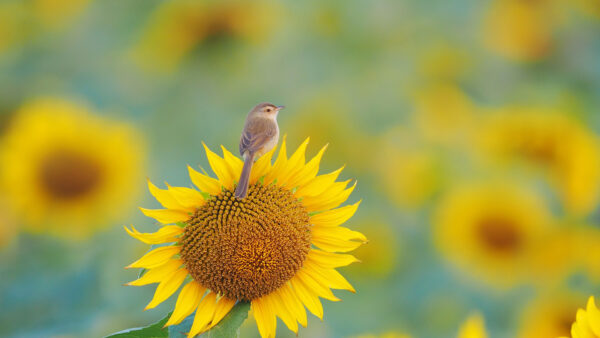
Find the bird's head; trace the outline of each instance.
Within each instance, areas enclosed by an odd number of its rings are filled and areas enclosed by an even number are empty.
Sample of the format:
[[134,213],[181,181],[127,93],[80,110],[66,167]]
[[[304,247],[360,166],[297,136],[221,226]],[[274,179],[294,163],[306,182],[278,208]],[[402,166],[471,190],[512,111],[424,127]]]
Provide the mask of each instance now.
[[270,118],[275,118],[280,110],[286,107],[282,106],[277,106],[273,104],[269,103],[260,103],[253,108],[251,112],[252,115],[262,116]]

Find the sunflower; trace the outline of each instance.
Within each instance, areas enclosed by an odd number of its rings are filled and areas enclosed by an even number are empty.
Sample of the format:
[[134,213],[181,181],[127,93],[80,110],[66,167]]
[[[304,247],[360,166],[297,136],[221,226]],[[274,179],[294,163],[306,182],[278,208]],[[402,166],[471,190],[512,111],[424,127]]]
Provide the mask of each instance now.
[[468,53],[465,49],[445,41],[440,41],[428,46],[418,53],[418,70],[421,77],[434,82],[446,82],[451,83],[462,78],[467,74],[473,65],[473,61]]
[[30,7],[31,14],[34,18],[36,23],[41,24],[43,29],[63,29],[80,17],[87,8],[91,2],[90,0],[35,0],[31,2]]
[[7,210],[5,201],[0,198],[0,249],[11,243],[17,232],[17,225],[13,215]]
[[26,28],[24,24],[25,20],[23,19],[26,15],[26,10],[23,4],[16,2],[2,2],[0,5],[0,54],[3,54],[12,47],[22,41],[25,37]]
[[36,232],[47,232],[66,237],[80,237],[88,235],[106,221],[115,219],[133,198],[137,189],[136,180],[142,168],[143,158],[142,142],[136,130],[126,124],[93,115],[85,106],[57,99],[38,99],[23,106],[12,119],[3,137],[0,149],[0,183],[16,216],[25,221],[27,229]]
[[594,296],[591,296],[588,300],[586,309],[578,309],[576,315],[576,320],[573,324],[571,328],[571,338],[600,338],[600,310],[596,306]]
[[512,0],[493,0],[485,18],[484,29],[485,44],[493,51],[509,59],[520,61],[533,61],[541,59],[550,53],[554,43],[554,31],[557,19],[556,14],[555,1],[551,0],[530,1]]
[[508,107],[492,111],[481,130],[481,144],[486,156],[503,163],[521,163],[534,169],[539,169],[546,174],[549,180],[558,192],[566,210],[577,215],[584,215],[594,210],[600,199],[600,159],[597,155],[600,151],[600,143],[596,135],[576,120],[563,113],[547,109],[521,108]]
[[[468,96],[459,88],[455,85],[447,83],[435,83],[427,86],[416,91],[414,95],[413,102],[415,109],[413,115],[415,123],[426,139],[441,144],[465,144],[473,126],[475,114],[475,107]],[[437,98],[434,100],[430,99],[433,97]]]
[[568,248],[573,251],[571,257],[573,268],[581,270],[586,278],[594,285],[600,283],[600,271],[598,268],[598,263],[600,259],[600,251],[597,249],[600,244],[600,226],[597,224],[585,224],[572,224],[571,244]]
[[162,71],[169,71],[175,69],[187,55],[199,46],[206,45],[219,40],[228,39],[253,43],[259,43],[266,40],[280,15],[279,8],[269,2],[260,0],[250,2],[237,0],[215,1],[202,1],[176,0],[162,3],[151,16],[140,34],[140,38],[133,48],[132,55],[135,61],[144,68]]
[[547,292],[530,301],[525,307],[521,315],[521,324],[516,337],[523,338],[554,337],[568,336],[571,326],[575,317],[575,313],[582,300],[581,295],[565,290],[560,290],[552,292]]
[[586,14],[595,19],[600,19],[600,2],[593,0],[576,0],[567,3],[571,6],[578,10],[582,13]]
[[460,328],[458,333],[457,338],[487,338],[487,334],[484,320],[482,314],[476,313],[470,316],[463,324]]
[[442,200],[434,216],[434,227],[433,232],[434,242],[444,258],[463,271],[494,286],[503,287],[511,286],[528,278],[531,273],[531,264],[533,253],[540,248],[540,243],[549,233],[551,217],[544,204],[535,194],[515,184],[496,182],[466,184],[452,190]]
[[444,163],[438,153],[422,141],[419,134],[407,128],[401,128],[395,127],[382,137],[377,148],[377,154],[374,160],[377,164],[375,168],[381,189],[386,192],[392,202],[404,209],[418,209],[426,205],[441,188],[445,179]]
[[403,247],[400,242],[391,225],[381,220],[375,215],[371,215],[371,217],[367,217],[368,222],[357,222],[356,228],[362,230],[365,235],[369,240],[378,245],[367,245],[359,247],[353,254],[362,261],[368,261],[370,264],[358,264],[348,268],[348,274],[357,277],[382,280],[389,277],[401,262],[402,256],[402,250],[398,249]]
[[324,89],[321,93],[310,99],[303,105],[299,107],[299,111],[289,123],[294,126],[294,135],[290,135],[291,139],[298,142],[303,140],[303,135],[310,134],[312,139],[318,144],[328,143],[330,139],[335,139],[337,143],[330,148],[329,161],[346,162],[351,165],[352,170],[365,172],[373,169],[370,165],[374,150],[369,146],[373,136],[366,133],[364,128],[359,128],[353,119],[348,119],[348,113],[351,109],[343,95],[335,89]]
[[149,269],[143,276],[129,285],[141,285],[159,283],[153,298],[146,308],[153,308],[171,296],[189,276],[191,281],[182,287],[173,312],[165,326],[175,325],[195,311],[195,316],[188,336],[192,337],[209,329],[218,323],[237,302],[250,302],[261,337],[274,337],[276,332],[276,317],[280,317],[290,330],[298,332],[298,322],[305,327],[307,319],[304,307],[321,319],[323,310],[319,297],[338,302],[330,289],[342,289],[354,292],[353,288],[335,268],[348,265],[358,260],[351,255],[337,253],[352,251],[366,241],[365,235],[339,226],[352,216],[360,203],[336,208],[349,197],[355,186],[348,187],[349,181],[335,182],[342,169],[323,175],[317,175],[324,148],[312,159],[305,164],[306,140],[288,159],[285,138],[277,158],[272,166],[273,150],[257,160],[252,170],[248,196],[244,199],[234,199],[235,181],[241,173],[242,161],[223,147],[223,158],[204,145],[209,163],[217,177],[216,179],[188,167],[191,180],[198,189],[170,186],[163,191],[149,182],[149,190],[165,208],[156,210],[141,209],[144,214],[155,219],[164,225],[156,233],[140,233],[134,228],[126,229],[131,236],[149,244],[167,244],[149,252],[127,267]]
[[367,334],[359,335],[352,338],[410,338],[411,336],[406,334],[395,331],[390,331],[380,334]]

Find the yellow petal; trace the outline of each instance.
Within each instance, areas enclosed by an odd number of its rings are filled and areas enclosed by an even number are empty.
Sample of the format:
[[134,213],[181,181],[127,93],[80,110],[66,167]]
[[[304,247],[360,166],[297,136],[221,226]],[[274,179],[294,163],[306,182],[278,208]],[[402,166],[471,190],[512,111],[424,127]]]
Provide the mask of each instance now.
[[589,323],[590,327],[594,333],[597,337],[600,337],[600,310],[596,307],[595,302],[594,296],[591,296],[588,301],[587,306],[587,314],[589,318]]
[[183,268],[178,270],[169,278],[163,281],[158,285],[153,298],[150,303],[146,306],[145,310],[154,308],[155,307],[170,297],[181,285],[185,279],[188,274],[186,269]]
[[264,155],[257,159],[252,168],[250,179],[250,184],[257,182],[259,178],[260,178],[267,174],[272,168],[271,163],[272,157],[277,147],[274,147],[273,149]]
[[169,209],[173,209],[178,210],[183,209],[182,205],[170,194],[168,190],[164,190],[160,189],[153,184],[149,179],[148,182],[148,187],[150,192],[163,207]]
[[328,146],[327,144],[319,151],[317,155],[310,160],[302,169],[302,170],[292,176],[289,181],[288,184],[289,187],[297,187],[302,186],[306,184],[310,181],[315,178],[318,173],[320,162],[323,155]]
[[471,314],[467,319],[460,327],[458,331],[457,338],[487,338],[487,333],[486,331],[484,319],[482,315],[478,313]]
[[323,314],[323,310],[322,305],[318,297],[312,292],[306,288],[306,287],[296,275],[290,281],[294,292],[298,298],[306,307],[309,311],[322,320]]
[[307,323],[307,317],[305,309],[302,303],[298,298],[292,288],[290,283],[286,283],[275,292],[278,293],[290,312],[294,317],[302,326],[306,327]]
[[193,337],[205,331],[206,328],[213,318],[216,310],[216,294],[210,291],[204,298],[201,302],[196,310],[196,312],[192,326],[188,334],[188,338]]
[[171,242],[175,242],[179,239],[176,237],[184,232],[183,228],[174,225],[161,227],[157,232],[153,233],[141,233],[132,225],[130,230],[124,226],[125,229],[129,235],[147,244],[158,244]]
[[356,257],[346,254],[342,254],[332,253],[314,249],[311,249],[308,254],[306,260],[309,260],[322,267],[327,268],[333,268],[345,266],[359,261]]
[[224,297],[221,297],[217,302],[215,313],[210,325],[206,328],[209,329],[216,325],[222,320],[225,315],[227,315],[236,303],[236,300],[232,300]]
[[588,319],[584,310],[580,309],[577,311],[576,318],[577,326],[576,330],[577,335],[581,337],[592,338],[590,337],[595,337],[589,325]]
[[221,193],[221,183],[217,180],[209,176],[200,173],[189,166],[188,165],[188,170],[190,178],[195,186],[202,191],[207,193],[211,195],[217,195]]
[[207,158],[211,167],[213,171],[217,176],[222,186],[228,189],[232,189],[234,180],[235,178],[230,171],[226,161],[215,153],[210,150],[203,141],[203,145],[205,149]]
[[312,238],[312,244],[325,251],[330,252],[348,252],[354,250],[364,243],[362,242],[358,242],[341,240],[336,238],[323,237],[321,238]]
[[276,329],[276,319],[275,314],[265,301],[261,297],[252,301],[251,305],[257,325],[260,334],[262,338],[268,338],[275,337]]
[[166,263],[155,268],[150,269],[138,279],[134,281],[128,283],[125,285],[136,286],[141,286],[150,284],[154,283],[158,283],[166,279],[174,273],[183,263],[182,259],[173,259],[166,262]]
[[191,216],[186,212],[178,210],[166,209],[150,209],[140,208],[141,211],[147,216],[155,219],[159,222],[163,224],[170,224],[187,221]]
[[205,202],[204,198],[200,192],[194,189],[183,187],[172,187],[167,185],[169,189],[168,190],[169,192],[186,211],[190,212],[194,212],[198,207],[203,206]]
[[333,301],[339,301],[341,300],[334,295],[326,284],[323,284],[318,281],[312,276],[303,268],[296,273],[296,276],[307,288],[320,297]]
[[315,211],[321,211],[331,209],[337,207],[347,199],[354,189],[357,183],[356,181],[353,186],[347,189],[345,189],[349,180],[344,182],[337,182],[332,185],[328,190],[321,194],[317,196],[308,196],[303,199],[302,203],[308,210]]
[[206,290],[207,289],[195,281],[191,281],[183,287],[178,297],[174,310],[166,324],[164,326],[176,325],[180,323],[195,310],[198,306]]
[[287,185],[289,179],[295,174],[302,170],[304,166],[305,158],[305,152],[309,141],[308,137],[298,148],[286,163],[284,167],[281,170],[277,178],[278,185],[282,186]]
[[339,208],[322,212],[311,217],[311,224],[322,227],[331,227],[341,225],[353,216],[361,202],[360,201],[352,205],[349,205]]
[[296,198],[301,198],[309,196],[316,196],[321,194],[331,187],[340,174],[344,167],[342,167],[337,170],[331,173],[317,176],[305,185],[298,188],[295,194]]
[[327,269],[319,266],[307,260],[304,264],[303,269],[305,272],[322,285],[329,288],[346,290],[350,291],[354,293],[356,292],[352,286],[340,273],[333,269]]
[[238,179],[241,174],[242,169],[243,165],[243,161],[237,157],[235,156],[230,152],[223,146],[221,146],[223,153],[225,162],[227,166],[229,172],[232,177],[236,180]]
[[312,233],[313,239],[324,239],[331,238],[329,239],[352,240],[358,240],[363,242],[363,243],[367,242],[367,238],[361,233],[356,231],[353,231],[347,228],[338,226],[336,227],[318,227],[316,226],[311,229]]
[[571,327],[571,338],[585,338],[587,337],[582,337],[580,336],[578,331],[579,331],[577,323],[575,321]]
[[284,323],[289,329],[295,333],[299,332],[298,331],[298,325],[296,320],[281,297],[279,293],[273,292],[261,298],[268,303],[268,306],[274,311],[275,315],[281,318]]
[[155,268],[164,264],[168,262],[171,257],[180,252],[180,246],[163,246],[155,249],[147,253],[138,260],[126,267],[129,268],[143,268],[150,269]]
[[278,178],[281,171],[285,166],[287,162],[286,141],[286,137],[284,136],[277,158],[275,162],[270,171],[266,175],[264,180],[264,184],[267,185],[271,183]]

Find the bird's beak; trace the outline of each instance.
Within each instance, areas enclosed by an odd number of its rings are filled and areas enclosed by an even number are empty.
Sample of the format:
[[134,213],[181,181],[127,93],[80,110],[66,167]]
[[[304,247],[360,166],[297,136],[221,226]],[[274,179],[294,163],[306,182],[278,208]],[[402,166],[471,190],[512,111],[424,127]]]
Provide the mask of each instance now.
[[276,107],[278,111],[285,108],[285,106],[281,105],[282,106],[278,106]]

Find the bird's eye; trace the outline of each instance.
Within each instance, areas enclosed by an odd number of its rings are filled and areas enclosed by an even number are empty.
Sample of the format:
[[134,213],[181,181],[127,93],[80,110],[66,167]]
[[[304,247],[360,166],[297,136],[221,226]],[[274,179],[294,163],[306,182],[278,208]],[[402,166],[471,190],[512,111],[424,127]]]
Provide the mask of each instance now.
[[271,112],[272,109],[271,108],[267,108],[266,111],[267,112]]

